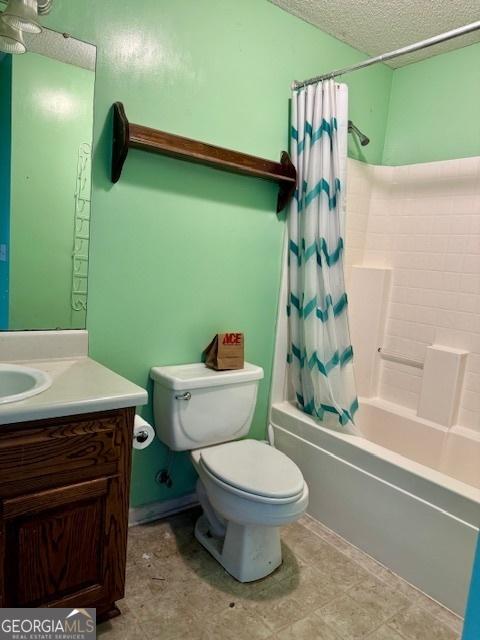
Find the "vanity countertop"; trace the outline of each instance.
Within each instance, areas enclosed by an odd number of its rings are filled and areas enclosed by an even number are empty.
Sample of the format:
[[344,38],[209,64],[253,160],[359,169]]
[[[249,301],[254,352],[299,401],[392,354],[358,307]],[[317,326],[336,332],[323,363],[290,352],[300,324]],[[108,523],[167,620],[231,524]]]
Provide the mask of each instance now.
[[47,360],[15,361],[18,364],[32,367],[47,372],[52,378],[52,385],[45,391],[22,401],[0,404],[0,425],[93,412],[143,405],[147,403],[148,396],[145,390],[88,357],[87,356]]

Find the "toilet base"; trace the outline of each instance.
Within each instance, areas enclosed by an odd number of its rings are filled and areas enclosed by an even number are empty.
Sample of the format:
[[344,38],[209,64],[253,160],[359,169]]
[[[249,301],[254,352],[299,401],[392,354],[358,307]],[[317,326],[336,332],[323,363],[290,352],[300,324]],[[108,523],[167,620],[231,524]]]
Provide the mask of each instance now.
[[280,532],[278,527],[242,525],[229,521],[227,525],[226,533],[224,538],[215,538],[209,534],[209,522],[204,513],[197,521],[195,528],[195,537],[206,549],[225,569],[228,573],[241,582],[251,582],[265,577],[279,567],[282,561],[280,538]]

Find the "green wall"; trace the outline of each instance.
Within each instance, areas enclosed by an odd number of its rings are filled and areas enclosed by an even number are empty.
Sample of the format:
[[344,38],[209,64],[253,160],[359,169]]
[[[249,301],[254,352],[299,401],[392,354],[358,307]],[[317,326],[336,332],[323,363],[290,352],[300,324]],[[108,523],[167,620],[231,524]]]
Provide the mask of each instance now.
[[[118,185],[110,184],[111,104],[123,100],[129,120],[273,159],[287,146],[290,82],[363,59],[363,55],[264,0],[152,0],[112,2],[57,0],[46,25],[97,45],[91,254],[87,324],[90,334],[91,356],[151,391],[149,372],[150,366],[198,361],[203,348],[217,331],[236,330],[246,333],[246,358],[265,369],[251,434],[264,438],[272,363],[284,223],[275,216],[275,185],[131,150]],[[351,116],[373,141],[363,152],[370,162],[381,161],[392,71],[381,65],[344,79],[350,83]],[[133,505],[174,497],[193,490],[195,478],[186,453],[174,456],[173,483],[171,490],[154,482],[155,473],[166,464],[167,450],[157,441],[146,450],[134,453],[132,496]],[[152,416],[150,406],[141,412],[149,420]]]
[[25,55],[13,57],[12,82],[12,134],[11,177],[9,330],[26,329],[79,328],[85,327],[85,311],[73,311],[71,304],[72,272],[72,256],[78,152],[81,143],[92,143],[94,72],[29,52]]
[[11,56],[0,53],[0,176],[0,330],[6,330],[8,326],[9,304],[9,268],[8,257],[10,237],[10,167],[11,145],[11,84],[12,62]]
[[395,165],[443,160],[480,155],[480,44],[476,44],[394,70],[391,91],[387,130],[382,164]]
[[[138,5],[127,0],[111,3],[57,1],[46,21],[50,27],[97,44],[91,261],[87,326],[89,330],[92,356],[151,391],[148,376],[150,366],[195,361],[215,331],[232,329],[246,332],[246,357],[265,368],[251,435],[264,437],[279,285],[283,222],[274,215],[275,186],[136,151],[130,152],[119,184],[109,182],[110,104],[121,99],[132,121],[274,159],[288,143],[288,113],[291,82],[363,59],[360,53],[263,0],[182,0],[175,2],[144,0]],[[459,156],[459,138],[446,150],[439,129],[447,116],[471,121],[471,106],[457,97],[459,89],[470,97],[475,80],[469,48],[393,71],[381,64],[343,78],[350,86],[350,116],[373,142],[359,151],[351,137],[349,155],[374,163],[419,161]],[[183,494],[193,488],[194,476],[186,454],[175,455],[171,490],[155,485],[154,473],[164,466],[168,452],[159,442],[134,455],[132,502],[136,505]],[[420,70],[439,65],[448,57],[451,74],[455,71],[456,84],[445,84],[444,94],[433,101],[429,75]],[[465,56],[466,71],[459,69],[455,56]],[[387,137],[386,131],[392,76],[394,80]],[[438,109],[445,109],[440,122],[434,123]],[[151,420],[151,405],[141,412]],[[402,105],[399,96],[408,93]],[[473,138],[470,130],[463,139]]]

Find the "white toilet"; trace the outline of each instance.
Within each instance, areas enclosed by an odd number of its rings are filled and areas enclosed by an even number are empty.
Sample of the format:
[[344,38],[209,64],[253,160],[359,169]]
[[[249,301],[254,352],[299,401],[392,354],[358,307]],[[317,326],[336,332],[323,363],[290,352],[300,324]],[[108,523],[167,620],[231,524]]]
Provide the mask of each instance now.
[[196,490],[204,513],[196,523],[195,536],[232,576],[244,583],[265,577],[282,563],[279,527],[297,519],[305,512],[308,502],[308,488],[298,467],[286,455],[265,443],[250,439],[238,440],[248,434],[255,408],[259,380],[263,378],[263,369],[246,362],[243,370],[215,372],[200,363],[194,364],[151,368],[151,377],[154,381],[154,413],[157,436],[174,451],[191,450],[191,458],[199,476]]

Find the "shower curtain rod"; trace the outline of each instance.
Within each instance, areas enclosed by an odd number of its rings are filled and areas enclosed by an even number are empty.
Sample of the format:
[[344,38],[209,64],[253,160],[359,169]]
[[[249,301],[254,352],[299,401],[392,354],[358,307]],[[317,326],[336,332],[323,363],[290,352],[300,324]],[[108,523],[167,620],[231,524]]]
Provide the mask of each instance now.
[[379,62],[382,62],[438,44],[475,31],[480,30],[480,20],[469,24],[421,41],[390,52],[373,57],[351,66],[331,71],[331,72],[302,81],[295,81],[291,84],[293,90],[301,88],[324,80],[329,79],[370,66]]

